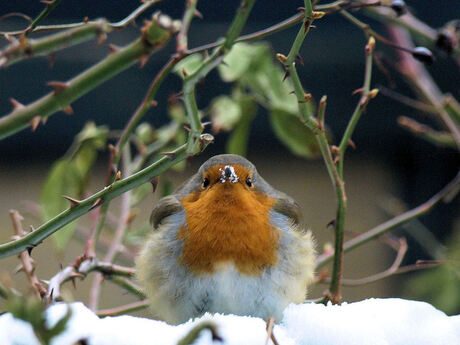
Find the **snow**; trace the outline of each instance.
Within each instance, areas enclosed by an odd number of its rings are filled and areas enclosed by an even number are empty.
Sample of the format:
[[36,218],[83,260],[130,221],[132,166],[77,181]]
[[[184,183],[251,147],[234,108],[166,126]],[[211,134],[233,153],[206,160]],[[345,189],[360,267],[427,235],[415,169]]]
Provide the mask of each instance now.
[[225,169],[219,168],[219,171],[221,171],[221,176],[220,181],[223,183],[225,183],[227,179],[231,182],[233,183],[237,183],[239,180],[239,179],[235,171],[233,166],[229,165],[227,165],[223,168]]
[[[312,345],[332,344],[337,345],[405,345],[409,344],[426,345],[460,344],[460,315],[450,317],[427,303],[400,299],[369,299],[364,301],[340,305],[302,304],[288,306],[280,323],[276,324],[273,331],[276,338],[281,345],[305,344]],[[52,345],[71,345],[85,338],[89,345],[113,345],[124,344],[141,345],[145,344],[166,345],[176,344],[190,329],[203,320],[212,320],[218,327],[218,332],[226,345],[255,344],[265,345],[267,336],[265,321],[259,318],[230,315],[206,314],[202,317],[177,326],[169,325],[165,322],[130,316],[99,318],[81,303],[77,302],[70,305],[56,304],[47,310],[47,321],[51,326],[65,315],[69,306],[72,308],[72,314],[65,332],[53,339]],[[15,318],[10,314],[5,314],[0,317],[0,337],[2,345],[39,345],[29,324]],[[210,331],[203,331],[199,339],[195,344],[204,345],[213,345]]]

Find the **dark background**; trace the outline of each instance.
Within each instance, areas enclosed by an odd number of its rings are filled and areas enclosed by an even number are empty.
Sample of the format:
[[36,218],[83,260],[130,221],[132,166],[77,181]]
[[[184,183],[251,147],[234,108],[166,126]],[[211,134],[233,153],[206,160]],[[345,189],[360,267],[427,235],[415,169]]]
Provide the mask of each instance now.
[[[364,164],[370,160],[378,160],[389,166],[398,187],[397,194],[410,208],[425,201],[445,185],[456,173],[460,164],[459,156],[454,150],[438,148],[412,136],[396,124],[397,117],[403,115],[426,121],[426,117],[412,109],[379,95],[368,107],[353,136],[357,148],[346,155]],[[151,81],[174,49],[174,39],[166,48],[152,57],[142,70],[137,65],[120,74],[72,104],[75,114],[71,116],[60,113],[51,116],[45,126],[40,125],[35,133],[27,129],[0,142],[0,166],[26,166],[32,163],[55,160],[67,150],[74,136],[88,120],[93,119],[98,124],[108,124],[112,129],[122,128],[142,99]],[[298,68],[303,84],[317,101],[324,94],[329,95],[326,121],[336,138],[340,137],[358,100],[358,96],[351,96],[352,91],[361,87],[364,73],[364,54],[365,36],[360,30],[336,14],[315,22],[316,28],[310,32],[300,52],[306,65]],[[53,69],[46,58],[35,58],[0,70],[0,116],[11,112],[9,98],[13,97],[25,105],[49,92],[46,82],[52,80],[68,80],[108,54],[107,43],[126,44],[136,38],[142,19],[137,19],[139,26],[112,33],[104,44],[99,46],[92,41],[58,52]],[[83,1],[63,1],[42,24],[77,22],[88,16],[91,20],[103,16],[111,21],[118,21],[130,13],[139,5],[139,1]],[[225,33],[239,1],[200,0],[198,6],[205,19],[194,19],[189,34],[190,47],[212,42]],[[243,33],[247,33],[267,27],[295,14],[302,1],[258,0]],[[437,1],[407,1],[414,14],[431,26],[439,27],[460,13],[460,3],[456,0]],[[249,153],[274,157],[278,155],[290,155],[269,130],[268,120],[261,108],[252,126]],[[428,68],[443,92],[449,92],[459,99],[459,69],[453,60],[436,51],[437,61]],[[459,211],[459,198],[453,203],[436,207],[429,215],[421,218],[425,225],[444,241],[452,230],[452,224]],[[162,85],[157,95],[159,105],[144,118],[156,126],[168,121],[165,111],[168,97],[182,88],[180,79],[171,75]],[[212,98],[229,90],[229,86],[220,81],[214,71],[197,90],[199,107],[207,106]],[[0,1],[0,16],[12,12],[21,12],[34,18],[44,6],[38,0]],[[266,38],[272,44],[274,52],[287,53],[297,31],[297,26]],[[182,16],[185,1],[167,1],[157,6],[165,13],[178,20]],[[28,23],[10,19],[0,23],[0,30],[19,29]],[[413,96],[403,80],[389,67],[399,92]],[[372,86],[389,85],[385,76],[374,66]],[[223,152],[226,135],[219,135],[215,144],[209,148],[209,154]],[[406,261],[411,262],[425,254],[417,250],[417,243],[410,243],[412,249]],[[385,36],[385,29],[378,23],[364,17],[360,17]],[[394,56],[391,50],[378,43],[377,49],[394,61]],[[0,38],[0,48],[8,43]],[[265,149],[270,142],[270,153]]]

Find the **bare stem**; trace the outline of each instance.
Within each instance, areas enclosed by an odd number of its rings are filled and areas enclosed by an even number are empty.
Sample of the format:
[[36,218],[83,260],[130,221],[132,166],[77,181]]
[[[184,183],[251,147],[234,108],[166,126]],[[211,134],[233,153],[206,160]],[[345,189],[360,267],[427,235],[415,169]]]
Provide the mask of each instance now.
[[186,10],[183,17],[181,29],[177,36],[177,52],[180,53],[188,49],[188,39],[187,35],[191,22],[196,14],[196,8],[198,0],[186,0],[187,6]]
[[[23,270],[27,277],[29,284],[36,295],[40,299],[46,294],[46,290],[37,277],[35,273],[35,267],[32,259],[27,251],[23,251],[19,256],[21,261],[21,270]],[[19,212],[15,210],[10,210],[10,215],[12,222],[16,238],[22,238],[25,234],[24,230],[23,230],[21,221],[23,219]]]
[[[383,223],[372,229],[367,231],[356,237],[348,241],[344,245],[344,254],[380,236],[385,233],[427,213],[438,203],[445,197],[460,186],[460,171],[454,179],[441,190],[424,203],[415,208],[401,214]],[[334,259],[334,252],[320,255],[316,261],[316,268],[319,269]]]
[[68,82],[54,82],[49,84],[56,89],[49,94],[26,106],[15,104],[14,111],[0,119],[0,139],[4,138],[34,123],[33,118],[45,118],[59,110],[65,110],[72,102],[112,77],[134,64],[139,58],[148,56],[162,47],[177,30],[175,23],[171,21],[168,17],[157,14],[153,18],[142,30],[142,37],[138,39],[124,48],[112,54],[97,64],[77,76]]
[[199,142],[200,135],[204,128],[199,117],[195,96],[195,86],[198,81],[203,78],[222,61],[225,54],[229,51],[242,30],[244,25],[255,2],[255,0],[243,0],[231,25],[227,32],[225,40],[219,48],[214,51],[212,55],[205,59],[193,74],[184,77],[184,84],[183,88],[184,100],[187,114],[190,124],[190,131],[187,150],[189,154],[194,154],[200,151]]
[[25,34],[27,34],[34,31],[35,27],[43,20],[47,17],[52,10],[62,1],[60,0],[51,0],[51,2],[46,4],[45,8],[42,11],[33,21],[30,25],[25,31]]
[[[118,251],[121,244],[128,225],[128,219],[130,211],[131,192],[128,191],[122,195],[121,209],[119,215],[118,222],[114,237],[103,260],[109,263],[113,261]],[[96,274],[93,280],[90,292],[89,308],[92,310],[98,309],[98,303],[100,295],[101,286],[104,277],[100,274]],[[122,168],[121,173],[125,176],[129,176],[131,172],[129,167],[131,163],[129,147],[124,147],[123,152]]]
[[[100,262],[95,258],[89,258],[81,257],[72,265],[66,267],[51,278],[48,283],[48,289],[47,296],[50,301],[60,300],[60,289],[61,285],[68,281],[78,278],[84,278],[91,272],[95,271],[103,273],[104,275],[111,276],[132,277],[134,274],[134,269],[121,266],[106,262]],[[116,280],[114,280],[115,284]]]
[[98,311],[97,314],[100,317],[113,316],[124,315],[128,313],[148,308],[150,301],[146,299],[144,300],[117,307],[109,309],[103,309]]

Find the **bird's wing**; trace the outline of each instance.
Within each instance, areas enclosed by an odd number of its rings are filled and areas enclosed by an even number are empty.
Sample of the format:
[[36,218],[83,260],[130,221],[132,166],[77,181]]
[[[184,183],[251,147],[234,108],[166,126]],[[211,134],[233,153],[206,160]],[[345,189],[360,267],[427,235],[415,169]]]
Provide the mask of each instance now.
[[302,217],[300,207],[294,200],[287,196],[280,196],[276,198],[276,201],[273,207],[273,210],[286,216],[296,225],[300,223]]
[[183,210],[182,206],[178,199],[175,196],[171,195],[161,199],[153,209],[151,214],[150,221],[154,228],[156,230],[162,221],[167,217],[180,212]]

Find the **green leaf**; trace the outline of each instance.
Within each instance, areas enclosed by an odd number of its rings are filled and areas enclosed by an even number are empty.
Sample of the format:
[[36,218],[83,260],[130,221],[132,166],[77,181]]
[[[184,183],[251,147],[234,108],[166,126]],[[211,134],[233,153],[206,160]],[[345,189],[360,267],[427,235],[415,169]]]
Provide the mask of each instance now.
[[305,126],[301,123],[298,117],[284,110],[275,108],[271,110],[270,117],[270,121],[275,134],[281,142],[289,148],[291,152],[302,157],[311,158],[318,157],[321,153],[314,134]]
[[[55,216],[69,207],[69,203],[61,196],[66,195],[78,199],[85,189],[88,183],[90,174],[90,169],[97,157],[97,150],[104,147],[106,142],[106,136],[108,131],[106,127],[96,127],[95,124],[90,122],[82,130],[76,137],[73,144],[73,151],[69,152],[66,156],[55,163],[44,183],[40,193],[40,201],[43,221],[46,221]],[[62,251],[65,248],[73,234],[77,224],[76,221],[67,225],[51,236],[58,251]]]
[[255,116],[257,111],[257,105],[252,97],[244,96],[238,101],[240,106],[243,114],[231,134],[226,144],[226,152],[243,156],[245,156],[247,152],[250,130],[251,123]]
[[222,79],[227,82],[232,82],[240,79],[249,69],[253,61],[260,60],[260,58],[263,58],[263,54],[265,51],[265,44],[256,44],[238,43],[233,46],[231,50],[226,56],[224,60],[226,64],[221,64],[218,66],[218,70]]
[[242,114],[241,108],[238,102],[227,96],[221,96],[214,99],[211,105],[211,114],[213,130],[216,132],[222,131],[220,130],[228,131],[232,130],[241,118]]
[[183,72],[185,71],[186,75],[189,75],[194,73],[201,65],[203,61],[203,57],[202,55],[197,53],[189,56],[181,61],[175,66],[173,70],[176,74],[182,78],[184,78],[184,76]]

